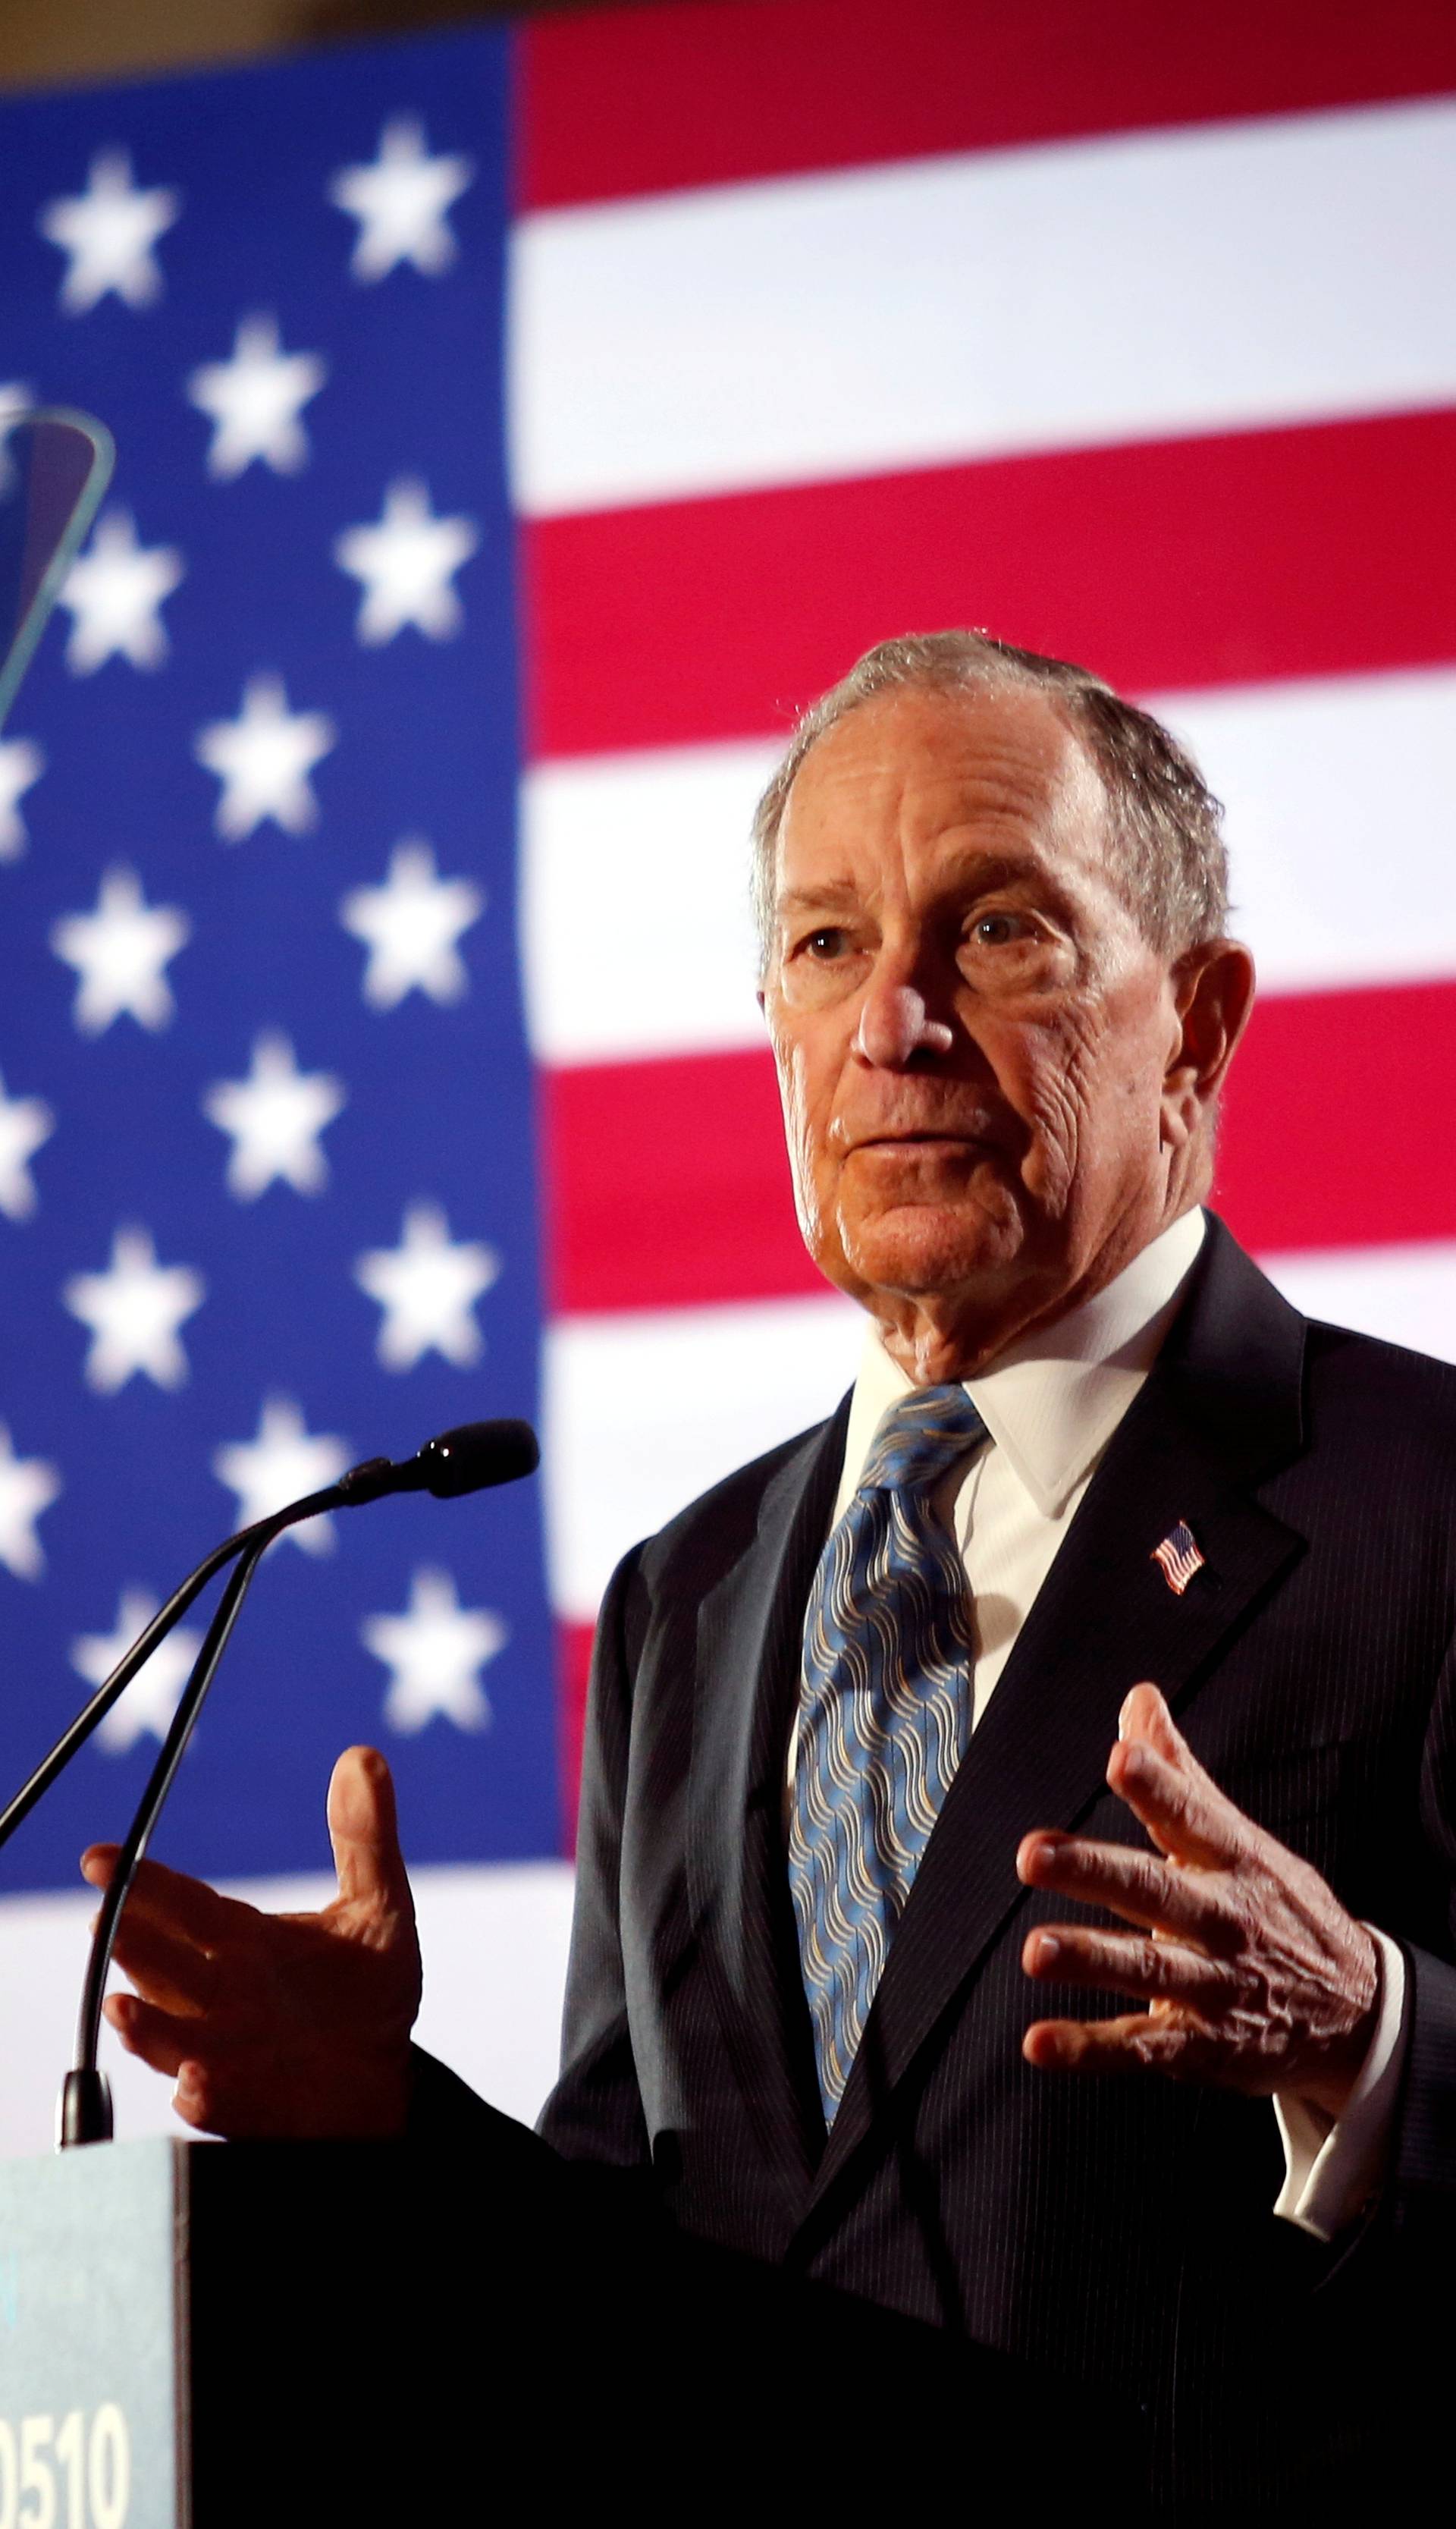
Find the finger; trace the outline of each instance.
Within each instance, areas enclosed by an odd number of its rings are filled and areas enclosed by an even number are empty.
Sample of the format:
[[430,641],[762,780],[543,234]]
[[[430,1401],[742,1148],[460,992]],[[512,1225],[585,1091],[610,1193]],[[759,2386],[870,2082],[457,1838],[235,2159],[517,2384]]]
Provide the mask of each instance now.
[[[256,1910],[224,1897],[203,1882],[149,1860],[141,1862],[127,1898],[124,1917],[151,1921],[203,1948],[217,1946]],[[103,1888],[110,1884],[119,1851],[116,1846],[103,1845],[90,1847],[81,1858],[82,1873],[91,1884]]]
[[171,2103],[175,2112],[182,2121],[200,2129],[217,2129],[213,2085],[206,2067],[192,2059],[187,2059],[179,2067]]
[[1158,1687],[1146,1681],[1130,1691],[1118,1714],[1118,1742],[1152,1747],[1155,1753],[1206,1790],[1215,1803],[1231,1807],[1212,1776],[1201,1763],[1175,1722],[1165,1697]]
[[1018,1850],[1015,1868],[1023,1884],[1110,1910],[1149,1929],[1164,1930],[1217,1952],[1225,1940],[1237,1939],[1237,1929],[1226,1922],[1222,1884],[1215,1874],[1194,1874],[1171,1865],[1156,1854],[1043,1830],[1024,1837]]
[[1134,1687],[1124,1698],[1118,1717],[1118,1741],[1136,1740],[1151,1745],[1171,1761],[1175,1761],[1181,1752],[1190,1752],[1175,1725],[1164,1695],[1155,1684],[1145,1681]]
[[1259,1830],[1220,1791],[1185,1749],[1174,1761],[1144,1741],[1127,1739],[1114,1745],[1105,1772],[1108,1785],[1138,1818],[1160,1849],[1177,1859],[1207,1868],[1228,1869],[1246,1856]]
[[1188,2069],[1195,2054],[1207,2051],[1207,2032],[1194,2020],[1143,2012],[1096,2021],[1049,2020],[1034,2022],[1025,2033],[1022,2054],[1038,2070],[1122,2075],[1151,2070],[1170,2074]]
[[195,2017],[206,2011],[216,1994],[219,1978],[217,1957],[176,1937],[153,1922],[134,1917],[130,1908],[123,1910],[113,1953],[116,1962],[145,1999],[171,2013]]
[[316,2139],[316,2126],[306,2112],[301,2116],[279,2100],[269,2084],[259,2086],[237,2062],[190,2058],[184,2061],[178,2071],[171,2103],[175,2113],[189,2125],[235,2140]]
[[[171,2104],[182,2121],[196,2128],[243,2138],[249,2136],[280,2137],[279,2105],[270,2085],[249,2077],[236,2056],[198,2056],[196,2021],[177,2020],[127,1995],[112,1995],[106,2001],[104,2013],[128,2050],[175,2081]],[[309,2136],[315,2128],[305,2121],[299,2130]]]
[[1022,1965],[1028,1976],[1085,1989],[1112,1992],[1136,2000],[1176,2002],[1207,2019],[1214,2018],[1231,1986],[1228,1969],[1179,1942],[1093,1931],[1081,1926],[1060,1924],[1034,1930],[1023,1945]]
[[329,1787],[327,1814],[341,1900],[412,1915],[412,1900],[398,1834],[394,1788],[388,1764],[382,1754],[373,1749],[357,1747],[346,1750],[336,1763]]
[[[260,2103],[254,2094],[256,2086],[237,2079],[228,2068],[210,2060],[187,2059],[179,2068],[171,2102],[175,2115],[194,2128],[236,2139],[285,2139],[285,2128],[280,2125],[278,2104],[266,2090]],[[298,2138],[312,2138],[305,2125]]]
[[195,2018],[179,2018],[132,1994],[111,1994],[103,2004],[104,2016],[128,2052],[133,2053],[155,2070],[175,2078],[184,2061],[196,2053],[199,2038]]

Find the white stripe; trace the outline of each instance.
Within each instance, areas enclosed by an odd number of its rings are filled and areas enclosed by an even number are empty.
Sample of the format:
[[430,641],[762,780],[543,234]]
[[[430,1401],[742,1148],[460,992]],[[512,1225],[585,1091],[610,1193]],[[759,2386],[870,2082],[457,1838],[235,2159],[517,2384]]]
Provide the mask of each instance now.
[[1150,708],[1188,740],[1224,806],[1232,868],[1233,927],[1255,949],[1263,987],[1275,991],[1456,976],[1456,794],[1451,772],[1456,743],[1456,671],[1443,670],[1150,699]]
[[[558,1321],[548,1332],[545,1470],[553,1602],[560,1616],[590,1622],[618,1558],[730,1471],[830,1413],[856,1372],[864,1320],[852,1304],[830,1295],[821,1300]],[[1456,1362],[1456,1242],[1261,1259],[1285,1295],[1306,1313]]]
[[[425,2000],[417,2031],[420,2042],[507,2114],[533,2121],[556,2075],[573,1875],[566,1862],[520,1865],[416,1868],[411,1872],[425,1963]],[[55,2095],[71,2055],[93,1894],[76,1892],[0,1900],[0,2024],[6,2032],[6,2077],[0,2092],[0,2160],[52,2149]],[[170,2085],[123,2051],[108,2028],[102,2037],[102,2060],[114,2086],[118,2132],[125,2138],[185,2130],[169,2112]],[[313,1910],[338,1894],[332,1878],[309,1876],[284,1880],[228,1882],[229,1890],[267,1910]]]
[[[1254,945],[1265,990],[1456,975],[1456,796],[1450,773],[1456,735],[1456,671],[1446,670],[1152,698],[1152,707],[1189,740],[1227,808],[1237,930]],[[762,1045],[747,896],[748,830],[754,804],[779,751],[769,742],[543,764],[527,774],[523,799],[523,955],[532,1045],[545,1063],[584,1063]]]
[[982,457],[1422,406],[1456,395],[1456,104],[1425,102],[937,159],[528,216],[512,232],[511,406],[515,495],[527,512],[542,514]]
[[1456,1364],[1456,1242],[1430,1242],[1376,1248],[1261,1257],[1260,1262],[1285,1295],[1306,1315],[1375,1336],[1407,1349]]
[[538,765],[526,775],[522,794],[522,956],[530,1036],[537,1057],[552,1064],[620,1059],[764,1043],[755,995],[755,959],[748,900],[748,832],[755,804],[781,750],[771,741]]
[[547,1328],[543,1457],[553,1604],[562,1616],[589,1622],[620,1556],[726,1475],[830,1414],[855,1376],[864,1321],[852,1303],[828,1293],[824,1299],[562,1320]]

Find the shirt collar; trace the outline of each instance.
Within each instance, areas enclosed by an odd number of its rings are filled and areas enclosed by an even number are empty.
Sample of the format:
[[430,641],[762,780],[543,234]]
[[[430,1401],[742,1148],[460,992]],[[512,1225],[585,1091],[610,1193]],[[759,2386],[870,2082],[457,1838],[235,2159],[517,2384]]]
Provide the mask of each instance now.
[[[1206,1233],[1205,1214],[1196,1209],[1161,1233],[1106,1287],[1052,1324],[1017,1340],[965,1386],[989,1431],[1043,1515],[1055,1518],[1111,1437],[1156,1359]],[[836,1519],[841,1515],[856,1490],[878,1424],[889,1407],[913,1389],[914,1383],[889,1356],[873,1323],[867,1330],[851,1405]]]

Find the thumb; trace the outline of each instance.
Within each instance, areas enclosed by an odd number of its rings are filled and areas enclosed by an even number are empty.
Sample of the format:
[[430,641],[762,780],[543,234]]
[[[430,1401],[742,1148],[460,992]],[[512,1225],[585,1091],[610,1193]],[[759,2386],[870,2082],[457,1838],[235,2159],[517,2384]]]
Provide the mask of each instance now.
[[334,1767],[327,1798],[327,1818],[341,1899],[348,1903],[371,1905],[412,1915],[412,1902],[398,1833],[394,1788],[388,1764],[379,1750],[355,1746],[344,1751]]

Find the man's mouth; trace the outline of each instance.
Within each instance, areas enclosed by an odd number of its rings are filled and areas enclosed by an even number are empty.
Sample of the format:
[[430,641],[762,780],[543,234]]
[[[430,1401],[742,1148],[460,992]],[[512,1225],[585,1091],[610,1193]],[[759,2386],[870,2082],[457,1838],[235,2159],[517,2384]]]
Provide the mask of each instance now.
[[991,1137],[983,1130],[941,1126],[909,1129],[890,1129],[858,1136],[848,1142],[846,1154],[908,1151],[916,1149],[939,1150],[992,1149]]

